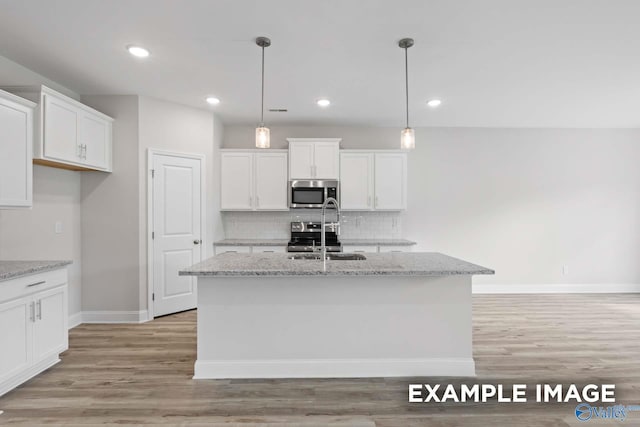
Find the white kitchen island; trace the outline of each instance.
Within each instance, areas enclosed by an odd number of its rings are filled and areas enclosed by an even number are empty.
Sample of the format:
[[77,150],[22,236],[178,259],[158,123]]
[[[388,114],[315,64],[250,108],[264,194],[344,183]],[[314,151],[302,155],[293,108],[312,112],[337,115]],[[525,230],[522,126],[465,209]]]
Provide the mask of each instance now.
[[472,351],[472,275],[495,273],[489,269],[438,253],[402,253],[366,254],[367,260],[349,261],[327,261],[326,272],[319,260],[290,260],[288,254],[246,254],[224,253],[182,271],[181,275],[198,276],[197,355],[194,375],[195,379],[335,377],[452,376],[475,376],[475,368]]

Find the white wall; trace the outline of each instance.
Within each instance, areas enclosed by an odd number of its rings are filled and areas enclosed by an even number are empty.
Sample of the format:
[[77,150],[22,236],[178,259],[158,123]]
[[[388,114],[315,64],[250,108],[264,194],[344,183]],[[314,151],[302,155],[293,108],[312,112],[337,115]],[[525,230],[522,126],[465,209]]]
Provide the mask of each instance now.
[[204,241],[204,258],[211,256],[213,251],[211,243],[214,238],[214,218],[219,215],[214,209],[214,198],[218,197],[217,191],[214,187],[214,174],[220,174],[214,166],[214,116],[212,112],[176,104],[148,97],[140,97],[139,118],[139,152],[138,179],[140,196],[139,201],[139,249],[140,280],[139,303],[141,308],[147,308],[148,291],[146,286],[147,278],[147,190],[147,155],[148,149],[155,149],[173,152],[199,154],[206,156],[205,166],[206,170],[206,215]]
[[83,311],[139,311],[138,291],[139,287],[138,240],[139,197],[137,181],[138,177],[138,111],[139,105],[137,96],[83,96],[83,102],[114,118],[113,129],[113,173],[93,172],[82,172],[82,200],[83,302]]
[[[409,154],[408,210],[402,215],[403,237],[418,241],[418,250],[442,252],[494,268],[497,275],[474,278],[475,283],[517,284],[578,283],[616,284],[640,282],[640,240],[640,169],[636,166],[640,153],[640,130],[436,128],[416,129],[417,148]],[[400,128],[346,127],[295,127],[271,126],[272,148],[286,148],[286,137],[343,137],[342,148],[398,148]],[[254,143],[253,126],[226,126],[224,148],[252,148]],[[562,275],[565,264],[570,274]]]
[[[69,314],[73,315],[81,311],[81,273],[82,265],[80,220],[81,216],[81,191],[79,173],[70,171],[34,165],[33,200],[33,209],[0,210],[0,260],[72,260],[73,264],[68,267],[69,287]],[[58,221],[62,223],[62,233],[55,234],[55,225]]]

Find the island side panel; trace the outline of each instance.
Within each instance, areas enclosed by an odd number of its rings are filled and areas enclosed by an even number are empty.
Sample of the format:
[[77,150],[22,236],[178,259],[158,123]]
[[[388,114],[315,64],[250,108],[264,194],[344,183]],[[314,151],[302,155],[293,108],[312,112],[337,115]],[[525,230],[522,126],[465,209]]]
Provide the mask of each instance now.
[[315,276],[273,277],[198,277],[198,352],[194,378],[371,377],[396,376],[474,376],[475,370],[472,355],[471,275],[454,276],[355,276],[337,277]]

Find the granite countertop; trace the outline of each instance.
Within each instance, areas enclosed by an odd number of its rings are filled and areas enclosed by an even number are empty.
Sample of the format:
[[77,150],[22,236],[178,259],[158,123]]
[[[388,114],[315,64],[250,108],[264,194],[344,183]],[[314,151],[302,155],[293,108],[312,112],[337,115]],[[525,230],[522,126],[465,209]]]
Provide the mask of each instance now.
[[66,260],[60,260],[58,261],[0,261],[0,281],[11,279],[27,275],[58,269],[72,263],[72,261]]
[[411,252],[413,253],[378,253],[366,254],[366,260],[350,261],[327,261],[327,271],[323,271],[322,262],[318,260],[292,260],[288,258],[291,254],[273,253],[249,254],[227,253],[210,258],[200,263],[180,271],[180,275],[233,277],[234,276],[350,276],[358,275],[367,276],[428,276],[494,274],[493,270],[439,253]]
[[[286,246],[288,242],[288,239],[225,239],[214,242],[214,246]],[[384,246],[408,246],[415,245],[416,242],[404,239],[347,239],[339,239],[343,245],[366,246],[375,246],[379,245]]]

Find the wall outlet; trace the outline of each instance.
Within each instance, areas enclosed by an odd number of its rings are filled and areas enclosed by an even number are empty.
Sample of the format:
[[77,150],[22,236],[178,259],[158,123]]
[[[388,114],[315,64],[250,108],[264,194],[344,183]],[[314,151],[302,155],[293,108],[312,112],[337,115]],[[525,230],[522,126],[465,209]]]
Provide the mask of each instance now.
[[55,233],[57,234],[61,234],[63,231],[63,225],[62,221],[56,221],[55,226]]
[[562,270],[563,274],[564,275],[568,275],[569,273],[569,267],[568,265],[564,265]]

